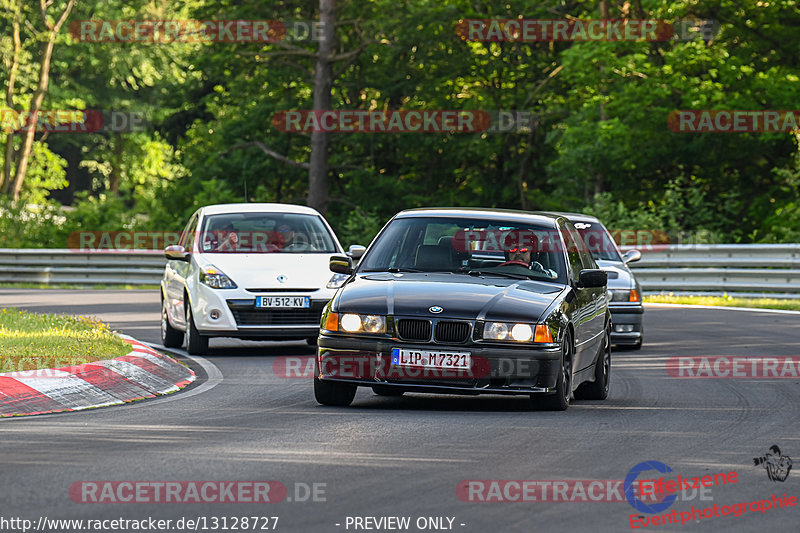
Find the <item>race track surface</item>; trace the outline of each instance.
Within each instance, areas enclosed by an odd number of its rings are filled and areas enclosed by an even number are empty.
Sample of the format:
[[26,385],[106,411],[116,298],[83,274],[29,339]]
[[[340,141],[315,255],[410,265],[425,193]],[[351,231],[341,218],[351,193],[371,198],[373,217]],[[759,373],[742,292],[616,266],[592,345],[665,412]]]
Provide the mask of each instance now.
[[[626,501],[589,502],[567,491],[570,501],[462,502],[456,489],[471,480],[594,480],[624,480],[634,465],[652,459],[673,468],[667,479],[737,472],[737,482],[713,487],[710,493],[683,496],[663,513],[770,499],[772,494],[800,497],[800,468],[791,471],[785,481],[772,481],[753,460],[777,444],[785,457],[800,458],[800,378],[684,379],[668,375],[667,359],[678,356],[799,356],[800,314],[648,307],[645,315],[646,341],[643,350],[613,352],[611,394],[605,402],[574,402],[566,413],[529,411],[523,397],[464,397],[409,394],[401,398],[383,398],[361,388],[351,409],[317,406],[309,379],[276,375],[272,366],[281,356],[308,357],[315,352],[304,343],[251,343],[213,339],[211,353],[201,360],[186,360],[198,374],[198,382],[170,397],[97,410],[0,421],[0,462],[5,483],[0,496],[0,518],[46,519],[203,519],[196,530],[222,530],[222,517],[254,517],[279,517],[276,530],[290,532],[363,531],[374,522],[356,522],[355,517],[410,517],[409,529],[371,529],[416,531],[419,517],[446,517],[439,528],[466,532],[631,531],[630,516],[655,516],[637,511]],[[0,307],[91,315],[142,341],[159,343],[158,291],[90,291],[1,289]],[[286,499],[275,503],[82,503],[81,481],[238,481],[278,481],[289,490]],[[800,508],[789,507],[652,527],[647,531],[800,531]],[[315,482],[319,501],[298,501]],[[272,529],[273,523],[261,520],[255,530]],[[506,483],[509,498],[520,494]],[[641,478],[665,476],[652,471]]]

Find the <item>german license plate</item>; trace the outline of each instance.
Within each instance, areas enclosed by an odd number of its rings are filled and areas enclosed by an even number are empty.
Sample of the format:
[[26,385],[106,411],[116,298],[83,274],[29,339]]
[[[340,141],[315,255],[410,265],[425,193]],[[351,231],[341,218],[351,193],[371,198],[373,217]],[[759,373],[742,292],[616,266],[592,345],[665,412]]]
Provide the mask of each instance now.
[[310,308],[310,298],[302,296],[260,296],[256,298],[256,308]]
[[461,369],[469,370],[471,367],[471,354],[467,352],[434,351],[417,349],[392,348],[392,365],[399,366],[410,366],[428,368]]

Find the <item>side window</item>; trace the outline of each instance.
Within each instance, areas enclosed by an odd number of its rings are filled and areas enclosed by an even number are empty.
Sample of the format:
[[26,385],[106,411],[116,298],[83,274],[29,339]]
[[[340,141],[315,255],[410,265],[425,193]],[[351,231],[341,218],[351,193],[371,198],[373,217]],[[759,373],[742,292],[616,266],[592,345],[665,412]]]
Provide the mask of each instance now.
[[579,232],[570,225],[567,226],[574,237],[583,266],[584,269],[596,269],[597,265],[592,256]]
[[193,249],[197,228],[198,219],[198,215],[199,214],[195,213],[185,228],[180,240],[180,245],[183,246],[186,251],[191,252]]
[[563,223],[559,227],[561,235],[567,254],[568,262],[571,269],[571,279],[577,281],[579,277],[580,271],[584,268],[582,259],[577,244],[580,239],[575,237],[574,230],[570,231],[569,227]]

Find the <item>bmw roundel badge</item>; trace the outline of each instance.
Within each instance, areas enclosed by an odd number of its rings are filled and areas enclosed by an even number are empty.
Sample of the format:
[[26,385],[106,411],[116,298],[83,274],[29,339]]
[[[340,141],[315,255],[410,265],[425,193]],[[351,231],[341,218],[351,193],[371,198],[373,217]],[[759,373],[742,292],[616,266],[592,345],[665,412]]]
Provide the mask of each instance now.
[[441,313],[443,310],[443,308],[439,306],[432,306],[428,308],[430,312],[436,314]]

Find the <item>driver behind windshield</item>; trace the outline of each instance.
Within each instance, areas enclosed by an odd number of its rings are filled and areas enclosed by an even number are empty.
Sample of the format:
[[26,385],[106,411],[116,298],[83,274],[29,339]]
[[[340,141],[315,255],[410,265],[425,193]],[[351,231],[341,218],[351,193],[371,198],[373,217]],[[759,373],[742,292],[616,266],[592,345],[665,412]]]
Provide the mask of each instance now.
[[516,265],[522,266],[532,271],[544,274],[553,279],[557,279],[558,275],[555,271],[545,268],[539,261],[532,261],[532,251],[538,242],[534,235],[529,235],[528,240],[533,242],[523,244],[522,236],[518,232],[514,232],[508,235],[505,242],[504,253],[506,261],[498,266],[502,267]]

